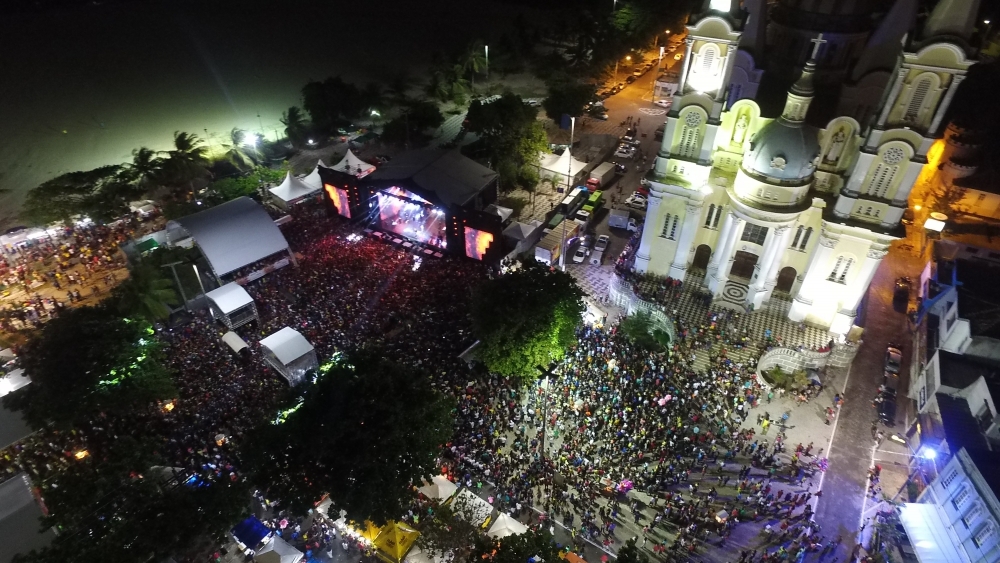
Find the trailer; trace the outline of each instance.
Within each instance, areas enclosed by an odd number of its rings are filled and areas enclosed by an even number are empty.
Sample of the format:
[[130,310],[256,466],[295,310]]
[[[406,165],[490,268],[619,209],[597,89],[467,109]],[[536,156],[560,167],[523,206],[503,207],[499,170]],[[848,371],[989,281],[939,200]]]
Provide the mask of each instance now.
[[[551,266],[557,264],[566,241],[570,240],[578,234],[581,226],[576,222],[571,220],[564,220],[557,226],[547,233],[537,245],[534,250],[534,254],[536,261]],[[565,236],[563,231],[565,227]]]
[[614,209],[610,211],[608,222],[609,227],[626,229],[631,232],[636,232],[638,229],[638,225],[636,220],[631,218],[629,211],[625,210]]

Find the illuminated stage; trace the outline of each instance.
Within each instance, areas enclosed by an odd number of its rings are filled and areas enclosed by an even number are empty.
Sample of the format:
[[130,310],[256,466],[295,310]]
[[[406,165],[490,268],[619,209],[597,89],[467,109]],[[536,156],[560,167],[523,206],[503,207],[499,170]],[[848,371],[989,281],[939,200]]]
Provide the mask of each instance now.
[[391,187],[377,193],[379,216],[379,224],[382,229],[421,243],[440,248],[447,248],[446,233],[446,214],[442,209],[434,207],[430,202],[407,190],[397,187]]

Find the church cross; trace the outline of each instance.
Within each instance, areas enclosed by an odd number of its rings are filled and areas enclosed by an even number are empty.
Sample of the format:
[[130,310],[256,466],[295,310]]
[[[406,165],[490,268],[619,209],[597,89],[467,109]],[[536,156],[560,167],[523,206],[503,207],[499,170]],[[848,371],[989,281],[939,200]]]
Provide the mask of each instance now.
[[818,56],[819,50],[822,44],[829,42],[823,38],[823,34],[821,33],[815,38],[809,41],[815,44],[811,55],[811,59],[816,60]]

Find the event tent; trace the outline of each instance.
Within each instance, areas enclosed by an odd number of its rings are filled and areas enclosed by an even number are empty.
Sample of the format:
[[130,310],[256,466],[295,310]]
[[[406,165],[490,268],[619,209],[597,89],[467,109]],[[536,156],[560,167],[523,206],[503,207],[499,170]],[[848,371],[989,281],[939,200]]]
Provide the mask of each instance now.
[[418,488],[418,491],[428,498],[438,500],[444,500],[449,498],[454,495],[458,488],[455,484],[442,475],[432,477],[431,482],[424,481],[424,485]]
[[[306,178],[310,178],[309,183],[292,175],[290,171],[286,173],[286,176],[282,183],[269,189],[275,204],[284,209],[286,209],[311,197],[319,193],[321,189],[321,182],[318,181],[319,176],[318,167]],[[317,183],[313,184],[311,178],[315,174]]]
[[245,548],[256,549],[260,543],[266,539],[271,534],[271,530],[258,519],[254,516],[250,516],[234,527],[231,531],[234,538]]
[[319,172],[320,168],[330,168],[320,159],[312,171],[307,175],[302,178],[302,182],[308,186],[317,190],[321,190],[323,183]]
[[330,167],[331,169],[348,174],[353,175],[359,178],[363,178],[375,170],[374,166],[360,159],[349,149],[348,149],[344,157],[336,164]]
[[372,522],[367,519],[364,524],[364,529],[360,531],[360,536],[368,541],[373,543],[382,531],[382,528],[377,526]]
[[206,294],[210,305],[210,310],[214,317],[221,320],[231,330],[257,319],[258,315],[253,299],[243,287],[235,282],[231,282],[211,291]]
[[454,553],[450,551],[442,553],[435,553],[422,550],[420,547],[415,545],[405,557],[406,563],[449,563],[454,560]]
[[259,341],[265,352],[265,360],[288,380],[291,385],[296,385],[302,382],[308,370],[318,368],[318,360],[314,347],[300,333],[289,327],[285,327]]
[[571,151],[567,149],[561,155],[551,154],[541,154],[539,160],[540,176],[543,178],[549,177],[554,179],[556,187],[562,187],[568,185],[572,186],[587,164],[572,157]]
[[248,197],[241,197],[197,213],[167,223],[168,241],[173,245],[185,246],[188,237],[196,243],[211,267],[215,276],[220,277],[279,253],[288,253],[289,259],[294,260],[285,237],[263,207]]
[[479,526],[483,525],[492,513],[493,507],[485,500],[476,495],[468,489],[463,489],[455,498],[452,502],[453,508],[457,515],[461,517],[467,521]]
[[280,537],[275,536],[255,555],[254,559],[259,563],[297,563],[305,557],[302,552],[295,548]]
[[486,534],[493,538],[498,539],[513,535],[524,534],[527,530],[526,526],[507,514],[500,512]]
[[239,354],[249,349],[249,345],[237,333],[230,331],[223,334],[222,339],[235,353]]
[[391,563],[400,563],[409,551],[420,534],[415,530],[404,524],[397,522],[391,522],[386,525],[375,539],[374,544],[377,550],[377,555],[382,559]]

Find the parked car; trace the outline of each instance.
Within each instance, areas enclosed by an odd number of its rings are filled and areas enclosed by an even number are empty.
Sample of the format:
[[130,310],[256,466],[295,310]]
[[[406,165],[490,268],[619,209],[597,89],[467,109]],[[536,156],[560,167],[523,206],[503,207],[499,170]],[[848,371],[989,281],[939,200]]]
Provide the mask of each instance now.
[[593,250],[602,252],[606,250],[610,242],[610,237],[607,235],[601,235],[597,237],[597,239]]
[[587,249],[581,245],[579,246],[574,254],[572,261],[575,263],[580,263],[584,262],[587,256]]
[[683,55],[682,53],[678,53],[674,56],[674,60],[676,61],[680,61],[683,57]]
[[626,77],[626,83],[630,84],[634,82],[637,78],[637,77],[633,75]]
[[665,108],[670,108],[672,104],[672,99],[668,98],[667,99],[663,99],[654,101],[653,103],[658,106]]
[[609,114],[605,112],[602,112],[602,113],[594,115],[595,118],[603,121],[607,121],[609,118]]
[[628,159],[632,159],[636,152],[634,147],[624,144],[620,145],[614,154],[614,156],[621,158]]
[[627,171],[627,166],[621,163],[615,163],[615,172],[618,174],[625,174]]
[[634,194],[640,195],[644,197],[648,197],[649,191],[648,186],[648,182],[645,178],[641,178],[640,186],[634,191]]
[[646,197],[638,193],[634,193],[625,200],[626,205],[636,208],[641,209],[645,209],[647,202]]
[[641,67],[637,68],[633,71],[632,76],[637,77],[641,76],[644,73],[645,69]]
[[896,407],[896,397],[895,390],[890,388],[883,388],[876,397],[875,402],[878,418],[886,426],[891,427],[895,425]]
[[887,348],[885,357],[884,370],[886,374],[890,374],[894,376],[898,376],[900,372],[902,357],[902,353],[900,348],[894,344],[890,344]]

